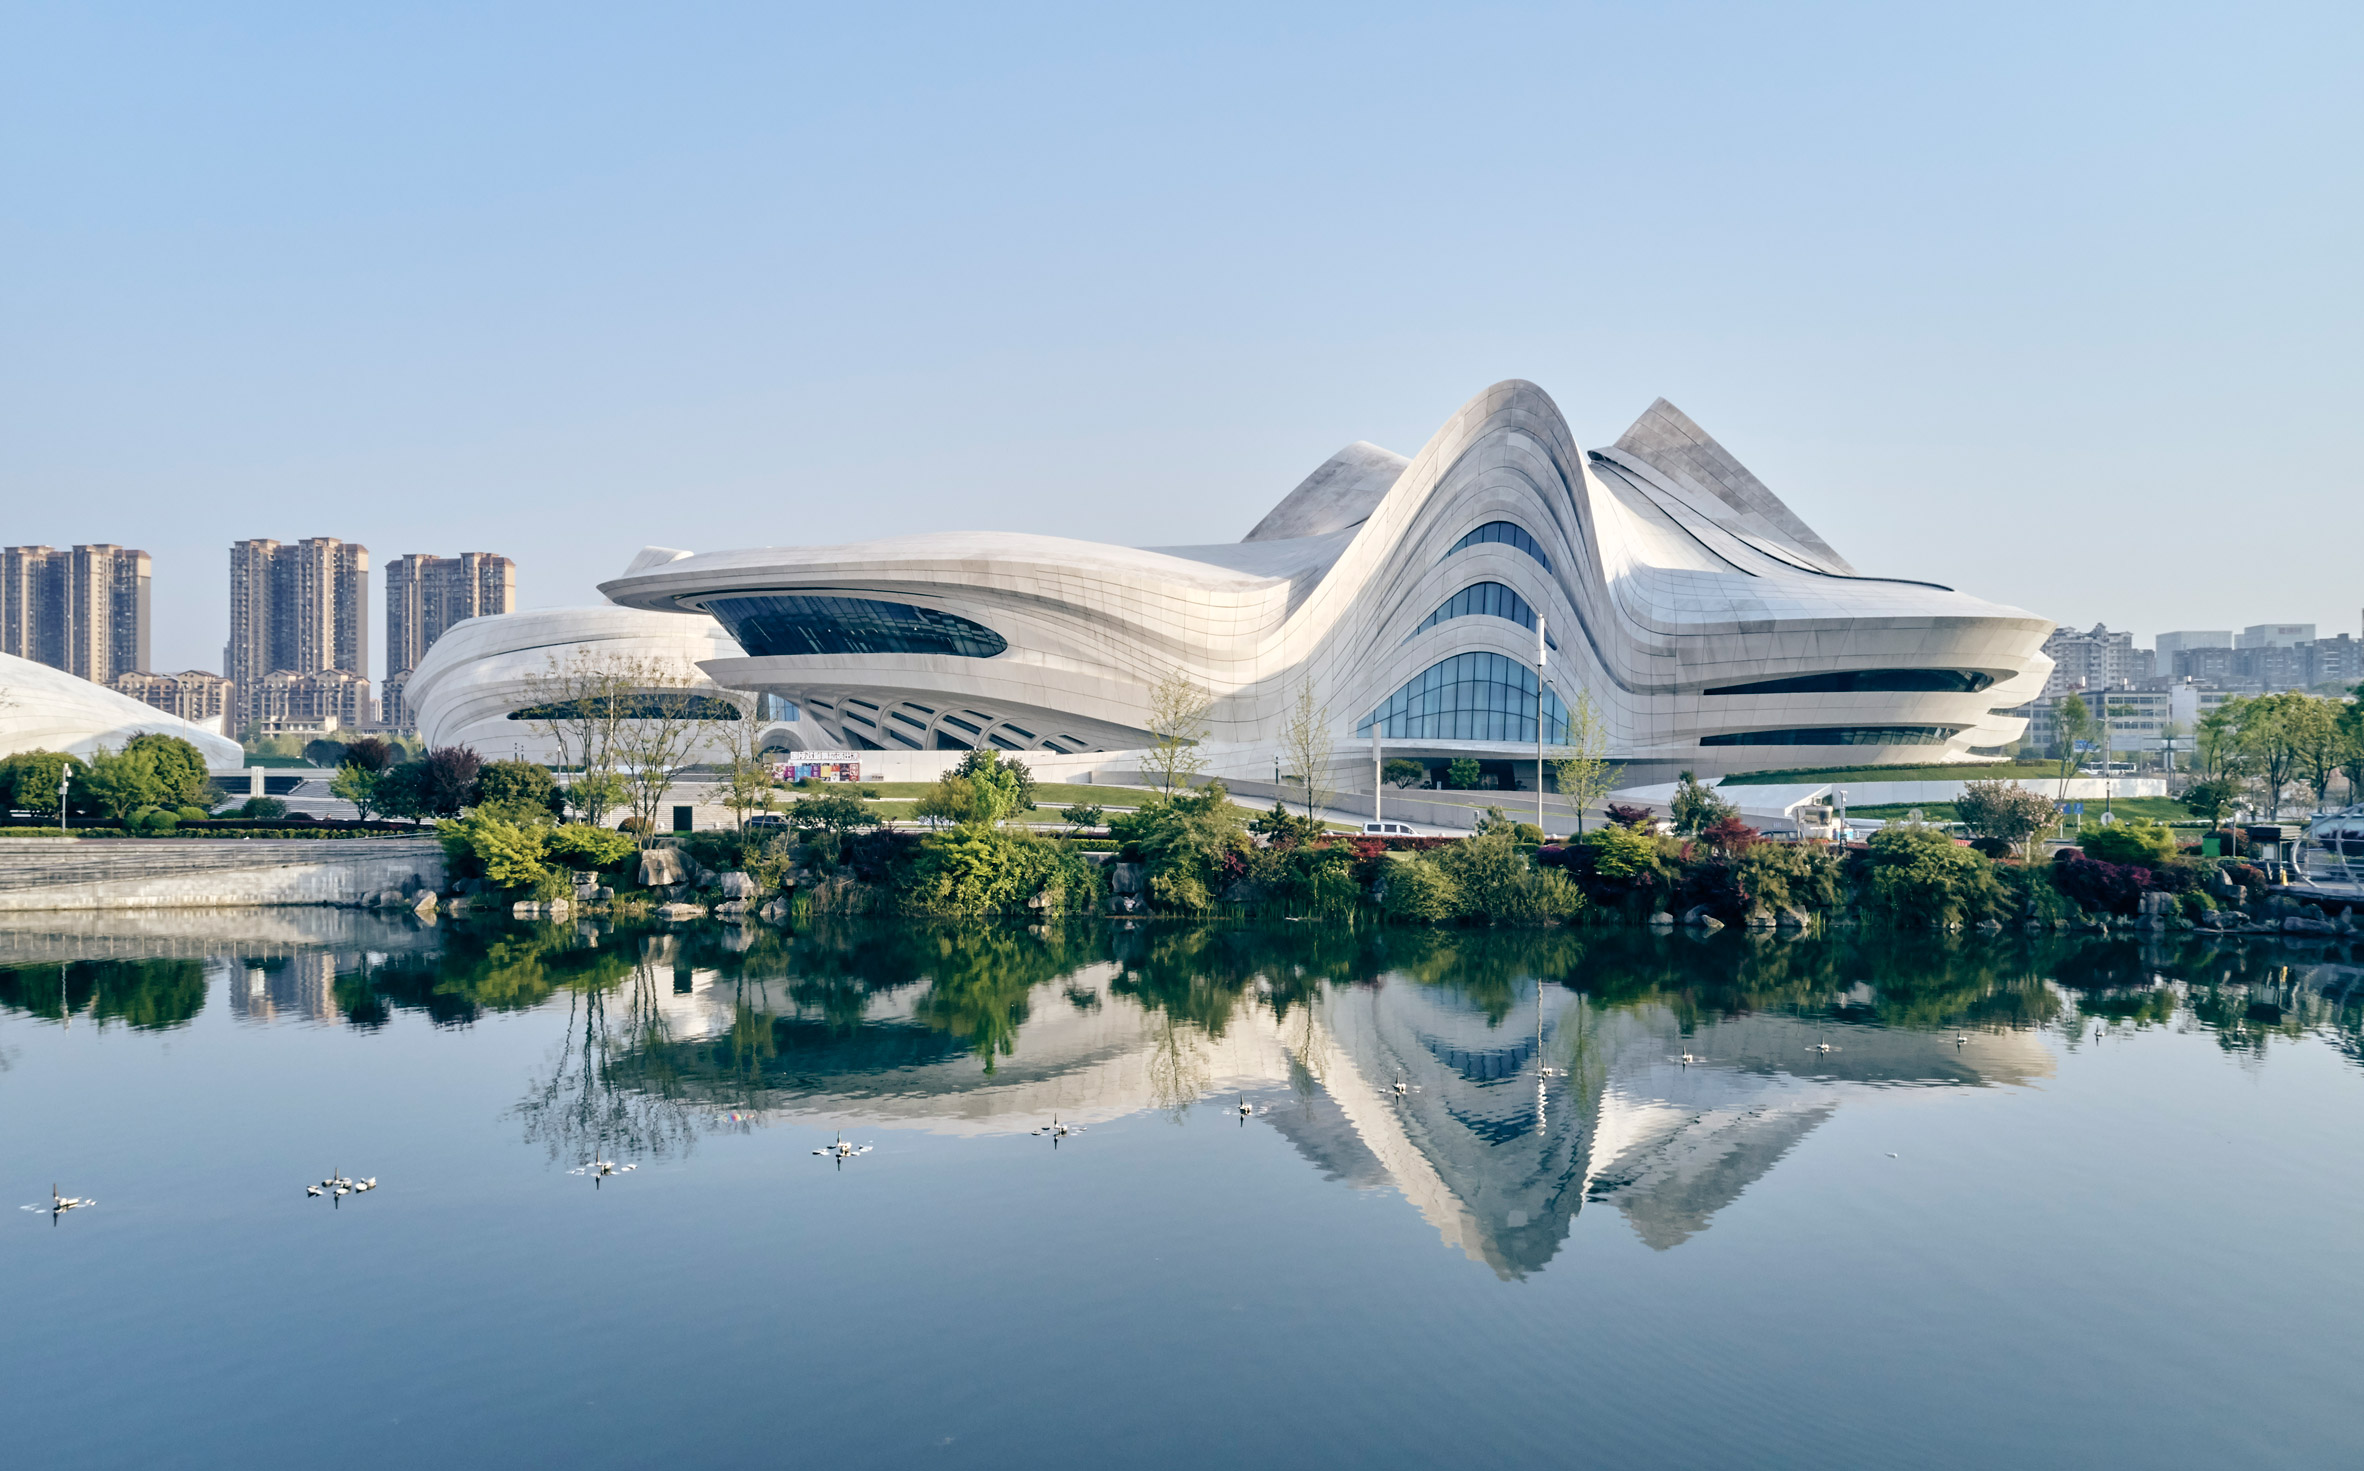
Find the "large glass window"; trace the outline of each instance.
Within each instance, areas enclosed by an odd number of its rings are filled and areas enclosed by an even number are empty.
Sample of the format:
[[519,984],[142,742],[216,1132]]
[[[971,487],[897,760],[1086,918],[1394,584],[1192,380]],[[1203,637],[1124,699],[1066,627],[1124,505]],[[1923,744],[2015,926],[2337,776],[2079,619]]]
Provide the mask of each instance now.
[[1979,693],[1995,683],[1993,676],[1979,671],[1939,669],[1876,669],[1799,675],[1707,689],[1705,695],[1922,692]]
[[1006,639],[973,621],[933,609],[872,599],[808,595],[764,595],[717,598],[706,606],[748,654],[759,657],[834,654],[940,654],[989,659],[1007,650]]
[[[1488,581],[1475,584],[1455,594],[1424,620],[1405,641],[1447,620],[1467,616],[1495,616],[1511,621],[1524,629],[1533,630],[1536,624],[1536,616],[1531,606],[1514,590],[1503,584]],[[1546,644],[1553,649],[1559,647],[1546,631]]]
[[1531,556],[1548,571],[1551,567],[1548,557],[1533,537],[1517,524],[1506,521],[1497,521],[1484,524],[1464,536],[1447,550],[1446,558],[1473,545],[1492,543],[1509,545]]
[[[1506,656],[1488,651],[1456,655],[1422,672],[1356,726],[1358,735],[1367,736],[1377,722],[1385,738],[1534,743],[1536,735],[1538,677],[1532,668]],[[1566,740],[1567,712],[1559,697],[1547,688],[1542,691],[1543,736],[1548,742]]]
[[1803,728],[1739,732],[1702,737],[1701,746],[1786,745],[1906,745],[1943,744],[1963,728],[1956,726],[1888,726],[1880,727],[1837,727]]

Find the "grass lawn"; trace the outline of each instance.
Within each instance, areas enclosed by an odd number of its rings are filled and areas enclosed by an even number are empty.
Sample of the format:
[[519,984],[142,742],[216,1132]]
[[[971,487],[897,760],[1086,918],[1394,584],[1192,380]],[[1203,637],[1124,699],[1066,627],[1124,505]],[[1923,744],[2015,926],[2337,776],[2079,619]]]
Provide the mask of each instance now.
[[[2119,797],[2109,802],[2109,809],[2121,818],[2140,817],[2162,822],[2201,825],[2180,802],[2170,798],[2133,798]],[[1879,819],[1903,819],[1917,807],[1930,822],[1951,822],[1957,820],[1954,804],[1945,801],[1911,804],[1849,805],[1848,815]],[[2084,819],[2097,825],[2104,806],[2100,799],[2081,799],[2085,801]]]
[[1977,764],[1968,763],[1919,766],[1870,766],[1777,770],[1746,773],[1723,777],[1718,785],[1795,785],[1827,782],[1950,781],[2038,778],[2057,779],[2060,771],[2056,762],[2022,762]]

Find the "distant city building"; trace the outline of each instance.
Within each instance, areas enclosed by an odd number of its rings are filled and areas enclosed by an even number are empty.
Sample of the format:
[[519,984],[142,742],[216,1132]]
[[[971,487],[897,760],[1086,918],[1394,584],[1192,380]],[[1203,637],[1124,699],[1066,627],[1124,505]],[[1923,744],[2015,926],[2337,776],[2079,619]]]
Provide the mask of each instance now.
[[241,701],[247,723],[282,734],[299,727],[310,731],[367,727],[376,723],[368,679],[343,669],[320,669],[304,672],[277,671],[257,677],[254,691]]
[[46,664],[100,684],[110,684],[117,675],[146,669],[149,659],[151,561],[146,552],[108,544],[87,544],[63,552],[44,546],[18,546],[0,551],[0,652]]
[[2302,623],[2253,625],[2244,630],[2233,642],[2237,649],[2285,648],[2312,641],[2316,638],[2316,625]]
[[2163,667],[2177,654],[2187,650],[2206,648],[2233,648],[2233,632],[2227,629],[2221,630],[2168,632],[2157,635],[2155,642],[2156,658]]
[[138,672],[119,674],[111,683],[112,689],[187,721],[229,734],[224,725],[233,712],[235,689],[231,681],[216,673],[192,670],[173,674]]
[[2309,688],[2331,685],[2353,685],[2364,681],[2364,642],[2344,633],[2332,638],[2318,638],[2303,646],[2307,656],[2306,681]]
[[463,553],[449,558],[410,553],[389,563],[386,570],[387,637],[384,720],[389,726],[404,727],[410,723],[399,689],[429,649],[452,625],[470,618],[511,613],[515,607],[516,564],[509,558],[488,553]]
[[416,725],[415,716],[409,707],[407,689],[414,670],[391,671],[381,683],[379,701],[380,723],[391,730],[408,731]]
[[2153,651],[2134,649],[2131,632],[2113,632],[2101,623],[2086,631],[2061,626],[2045,641],[2042,651],[2055,662],[2044,689],[2047,696],[2080,689],[2126,688],[2152,675],[2155,659]]
[[[240,704],[238,726],[278,717],[268,709],[267,679],[275,675],[341,671],[360,679],[360,708],[368,708],[368,549],[333,538],[312,538],[290,546],[268,539],[240,541],[230,549],[230,637],[224,653],[224,673],[236,686]],[[365,713],[347,724],[368,724]]]
[[2171,658],[2162,657],[2166,667],[2160,672],[2177,679],[2188,679],[2212,682],[2231,682],[2239,678],[2237,651],[2228,645],[2187,647],[2174,651]]
[[[2177,751],[2192,751],[2198,720],[2238,692],[2187,681],[2152,680],[2147,688],[2064,692],[2043,696],[2026,709],[2029,723],[2025,744],[2036,751],[2055,750],[2059,740],[2059,711],[2072,693],[2086,705],[2088,715],[2098,722],[2106,717],[2109,726],[2108,747],[2114,756],[2153,755],[2166,751],[2171,738]],[[2101,737],[2096,734],[2094,758],[2099,760]]]

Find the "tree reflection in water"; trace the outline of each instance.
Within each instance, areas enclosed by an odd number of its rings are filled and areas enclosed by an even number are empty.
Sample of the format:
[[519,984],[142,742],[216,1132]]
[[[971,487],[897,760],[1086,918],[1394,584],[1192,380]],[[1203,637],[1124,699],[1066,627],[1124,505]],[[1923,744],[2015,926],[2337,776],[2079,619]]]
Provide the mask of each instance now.
[[698,1134],[697,1110],[685,1093],[658,987],[670,988],[677,943],[672,935],[641,936],[638,955],[618,981],[606,981],[568,987],[569,1023],[548,1073],[535,1081],[515,1110],[528,1140],[543,1143],[553,1163],[588,1160],[636,1161],[689,1152]]
[[103,1026],[114,1021],[141,1030],[166,1030],[189,1023],[204,1007],[207,990],[204,962],[191,959],[154,959],[150,960],[88,960],[0,969],[0,1006],[63,1024],[82,1013]]

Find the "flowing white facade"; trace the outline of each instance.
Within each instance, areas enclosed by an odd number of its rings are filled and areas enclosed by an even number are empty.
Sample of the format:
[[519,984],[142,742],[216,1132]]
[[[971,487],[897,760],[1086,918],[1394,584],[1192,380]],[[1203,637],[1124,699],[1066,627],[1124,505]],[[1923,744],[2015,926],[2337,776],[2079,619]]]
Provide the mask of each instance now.
[[429,747],[468,746],[489,760],[519,756],[551,764],[561,760],[556,745],[527,714],[545,696],[552,673],[581,661],[635,661],[688,681],[690,691],[710,697],[723,693],[698,671],[702,663],[737,656],[738,648],[712,619],[601,606],[480,616],[453,625],[426,651],[404,690],[422,739]]
[[[1411,459],[1359,442],[1320,466],[1239,543],[1140,550],[1016,532],[929,533],[840,546],[684,553],[652,548],[601,592],[630,609],[713,615],[742,649],[701,664],[719,685],[782,695],[804,710],[797,740],[859,749],[1117,752],[1147,745],[1152,688],[1177,670],[1214,695],[1208,751],[1215,772],[1267,772],[1287,715],[1306,686],[1328,715],[1340,766],[1364,761],[1374,723],[1392,756],[1530,758],[1539,732],[1555,742],[1580,691],[1590,696],[1618,758],[1708,772],[1775,767],[1977,759],[2019,738],[2025,722],[2007,713],[2042,689],[2051,621],[1926,582],[1862,576],[1706,433],[1662,399],[1611,447],[1586,453],[1542,389],[1513,379],[1475,396]],[[1538,616],[1550,641],[1538,701]]]
[[36,749],[59,751],[87,758],[101,748],[118,751],[133,736],[150,733],[173,735],[194,745],[213,769],[236,769],[245,763],[241,746],[218,733],[60,669],[0,653],[0,756]]

